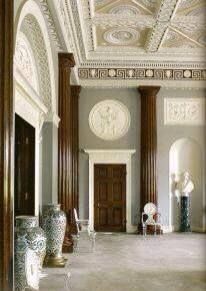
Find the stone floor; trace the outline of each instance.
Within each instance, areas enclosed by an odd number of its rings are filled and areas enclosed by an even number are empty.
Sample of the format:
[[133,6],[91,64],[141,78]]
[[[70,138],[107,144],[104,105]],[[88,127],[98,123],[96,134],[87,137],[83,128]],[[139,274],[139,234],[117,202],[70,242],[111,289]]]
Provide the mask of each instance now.
[[[47,277],[41,280],[40,285],[40,291],[62,291],[66,290],[79,291],[150,291],[201,291],[206,290],[206,258],[205,254],[206,246],[206,234],[179,234],[181,233],[165,234],[162,236],[147,236],[145,240],[142,236],[122,234],[103,234],[97,233],[96,248],[95,253],[91,253],[88,246],[81,249],[78,254],[69,254],[66,268],[62,269],[47,269],[43,272],[49,273]],[[71,275],[70,279],[68,276],[68,271]]]

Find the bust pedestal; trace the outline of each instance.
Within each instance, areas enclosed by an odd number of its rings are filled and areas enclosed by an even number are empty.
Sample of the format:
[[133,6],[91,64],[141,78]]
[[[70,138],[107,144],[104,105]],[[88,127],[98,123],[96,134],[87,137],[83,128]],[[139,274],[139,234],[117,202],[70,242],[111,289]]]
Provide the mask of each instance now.
[[190,222],[190,197],[188,196],[181,196],[180,205],[180,232],[189,232],[191,231]]

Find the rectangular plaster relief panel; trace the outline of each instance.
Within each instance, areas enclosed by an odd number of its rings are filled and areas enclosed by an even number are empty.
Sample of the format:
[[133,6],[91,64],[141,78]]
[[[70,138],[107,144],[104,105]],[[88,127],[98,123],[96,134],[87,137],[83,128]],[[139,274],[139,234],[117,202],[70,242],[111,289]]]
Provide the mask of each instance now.
[[164,101],[164,124],[167,125],[205,125],[205,99],[203,98],[165,98]]

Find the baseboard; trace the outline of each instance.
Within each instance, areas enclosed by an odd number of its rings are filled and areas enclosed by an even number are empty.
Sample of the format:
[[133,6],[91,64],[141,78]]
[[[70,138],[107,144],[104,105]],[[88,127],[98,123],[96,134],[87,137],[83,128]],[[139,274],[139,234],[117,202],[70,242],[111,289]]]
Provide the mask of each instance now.
[[[179,227],[174,225],[170,225],[172,226],[163,226],[163,232],[166,233],[175,232],[179,232]],[[193,232],[204,233],[206,232],[206,228],[204,227],[197,227],[191,226],[191,231]]]
[[165,233],[169,233],[174,232],[174,226],[170,225],[172,226],[167,225],[163,225],[162,227],[163,231],[163,235]]
[[126,229],[126,232],[129,233],[137,233],[137,225],[128,225]]
[[[164,225],[162,226],[163,232],[163,234],[166,233],[179,232],[179,228],[176,226],[172,225],[168,226],[170,225]],[[202,233],[206,233],[206,228],[204,227],[194,227],[192,226],[191,228],[192,232]],[[127,231],[125,232],[130,233],[137,233],[137,225],[131,225],[127,227]]]
[[192,232],[202,233],[206,233],[206,228],[202,227],[193,227],[192,225],[191,230],[192,228]]

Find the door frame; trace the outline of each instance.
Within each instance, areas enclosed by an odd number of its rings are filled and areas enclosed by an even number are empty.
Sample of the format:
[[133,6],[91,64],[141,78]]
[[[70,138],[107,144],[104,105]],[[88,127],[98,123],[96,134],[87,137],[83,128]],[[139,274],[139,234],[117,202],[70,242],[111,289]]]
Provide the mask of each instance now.
[[[36,158],[35,154],[36,150],[36,129],[24,119],[17,114],[15,114],[15,132],[14,151],[15,155],[14,156],[15,159],[14,164],[14,175],[15,173],[14,182],[14,215],[16,215],[16,204],[15,206],[16,200],[16,181],[17,174],[16,171],[16,158],[21,156],[16,156],[17,150],[16,138],[17,132],[16,133],[17,127],[17,121],[20,125],[21,122],[21,129],[22,127],[22,126],[27,129],[29,128],[29,131],[33,131],[32,132],[30,136],[30,142],[31,142],[32,139],[32,145],[30,144],[30,151],[32,146],[32,155],[33,156],[29,155],[29,159],[32,159],[32,172],[33,176],[32,180],[33,185],[32,186],[32,192],[33,194],[31,199],[33,199],[32,212],[33,213],[28,214],[27,212],[27,215],[35,215],[36,213],[35,209],[36,195],[36,189],[35,184],[36,176],[35,171],[36,173],[36,166],[35,164]],[[22,215],[26,214],[24,212],[22,214],[18,214],[18,215]],[[31,150],[30,153],[28,154],[31,154]],[[31,162],[30,165],[31,167]]]
[[39,214],[39,205],[41,205],[40,197],[42,196],[41,189],[42,189],[41,184],[42,177],[41,176],[41,168],[40,170],[41,162],[40,164],[41,159],[40,154],[42,138],[42,128],[44,120],[45,115],[48,111],[44,104],[38,99],[34,92],[32,95],[32,91],[29,91],[27,82],[21,83],[23,84],[19,83],[18,77],[15,73],[14,99],[15,105],[15,113],[23,119],[28,123],[35,128],[35,215],[38,216]]
[[94,164],[125,164],[127,173],[126,178],[126,232],[131,233],[135,232],[136,226],[132,224],[132,202],[131,198],[132,194],[132,182],[131,184],[132,176],[132,169],[131,165],[132,155],[135,154],[136,150],[127,149],[123,150],[94,150],[86,149],[83,151],[89,155],[89,222],[91,230],[94,230]]

